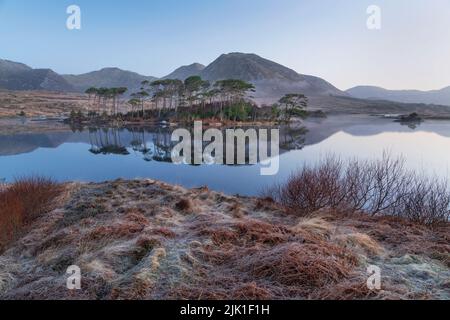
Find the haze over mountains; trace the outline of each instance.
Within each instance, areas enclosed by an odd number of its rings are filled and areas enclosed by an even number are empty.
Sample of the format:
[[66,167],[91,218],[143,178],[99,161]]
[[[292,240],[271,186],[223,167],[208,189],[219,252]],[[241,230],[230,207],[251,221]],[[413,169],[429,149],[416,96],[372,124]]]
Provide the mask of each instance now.
[[414,90],[388,90],[380,87],[372,86],[357,86],[346,91],[350,96],[361,99],[378,100],[386,100],[407,103],[419,103],[443,105],[450,106],[450,86],[439,90],[424,91]]
[[[361,86],[343,92],[325,80],[314,76],[300,74],[295,71],[284,66],[254,54],[232,53],[222,55],[207,66],[197,63],[181,67],[161,79],[177,79],[184,80],[191,76],[200,76],[204,79],[213,82],[225,79],[239,79],[254,83],[256,91],[253,95],[254,100],[259,103],[273,103],[286,93],[302,93],[310,97],[344,97],[368,100],[384,100],[405,103],[450,105],[450,87],[441,90],[427,91],[409,90],[399,91],[387,90],[379,87]],[[141,86],[141,82],[145,80],[152,81],[158,79],[155,77],[142,75],[137,73],[116,68],[107,68],[79,75],[60,75],[49,69],[33,69],[23,64],[5,60],[0,60],[0,88],[11,90],[41,90],[71,92],[83,92],[90,87],[128,87],[128,94],[138,91]]]

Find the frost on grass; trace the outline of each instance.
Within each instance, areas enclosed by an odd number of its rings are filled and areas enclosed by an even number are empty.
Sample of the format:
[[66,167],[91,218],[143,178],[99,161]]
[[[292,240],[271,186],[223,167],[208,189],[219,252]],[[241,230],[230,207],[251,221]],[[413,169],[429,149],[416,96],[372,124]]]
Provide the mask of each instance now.
[[[0,257],[0,298],[18,299],[345,299],[448,298],[450,271],[449,255],[450,251],[448,224],[431,229],[399,217],[376,217],[327,209],[321,209],[306,216],[293,214],[270,199],[232,197],[210,191],[205,188],[189,190],[150,180],[118,181],[95,184],[74,184],[67,186],[69,195],[63,204],[36,218],[31,229],[14,241]],[[379,266],[383,272],[382,291],[370,291],[367,287],[367,266],[373,264]],[[66,290],[66,268],[71,265],[78,265],[82,272],[82,289],[77,291]]]

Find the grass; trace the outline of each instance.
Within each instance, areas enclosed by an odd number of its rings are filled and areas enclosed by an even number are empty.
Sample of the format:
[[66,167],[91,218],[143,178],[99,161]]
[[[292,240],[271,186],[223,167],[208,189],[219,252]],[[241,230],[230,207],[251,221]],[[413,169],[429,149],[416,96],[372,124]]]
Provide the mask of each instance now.
[[[448,283],[441,281],[450,275],[449,262],[448,225],[429,227],[402,217],[364,214],[333,210],[325,208],[307,215],[296,215],[270,199],[246,198],[228,196],[202,188],[189,190],[155,181],[138,180],[70,185],[70,198],[50,214],[34,221],[32,229],[22,235],[20,240],[0,257],[0,298],[21,299],[223,299],[254,300],[287,299],[373,299],[448,298]],[[65,269],[74,263],[83,270],[82,290],[73,292],[60,289],[66,278]],[[383,269],[382,291],[371,291],[367,286],[367,267],[373,263]],[[104,203],[101,212],[91,212],[94,203]],[[112,189],[121,206],[113,206],[110,193]]]
[[51,180],[39,177],[17,179],[13,184],[5,187],[0,193],[0,249],[1,249],[20,235],[23,227],[29,224],[35,219],[49,210],[57,197],[62,191],[62,186],[56,183]]

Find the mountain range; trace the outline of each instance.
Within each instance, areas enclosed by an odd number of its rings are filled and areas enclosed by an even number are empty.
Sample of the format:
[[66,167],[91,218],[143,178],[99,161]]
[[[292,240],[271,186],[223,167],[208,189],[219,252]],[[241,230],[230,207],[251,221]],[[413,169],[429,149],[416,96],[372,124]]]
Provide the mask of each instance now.
[[[239,79],[253,83],[256,88],[254,99],[263,102],[275,101],[286,93],[299,92],[309,95],[331,95],[346,96],[347,94],[341,91],[326,81],[317,77],[300,74],[279,64],[253,54],[235,53],[222,55],[208,66],[197,63],[180,67],[162,79],[168,78],[184,80],[191,76],[197,75],[212,82],[225,79]],[[48,69],[45,74],[41,69],[33,69],[23,64],[0,59],[0,88],[12,90],[39,90],[83,92],[90,87],[127,87],[131,93],[139,90],[141,82],[145,80],[154,81],[156,77],[141,75],[137,73],[116,68],[107,68],[85,74],[75,75],[60,75]]]
[[[450,105],[450,86],[441,90],[427,91],[410,90],[398,91],[368,86],[359,86],[343,92],[325,80],[314,76],[301,74],[280,64],[263,58],[255,54],[235,53],[231,53],[222,55],[207,66],[197,63],[181,67],[161,79],[177,79],[184,80],[191,76],[200,76],[204,79],[213,82],[225,79],[240,79],[253,83],[257,89],[253,94],[254,100],[259,103],[273,103],[286,93],[302,93],[310,97],[331,97],[352,98],[373,101],[379,100],[406,103]],[[11,90],[41,90],[71,92],[83,92],[90,87],[127,87],[129,93],[138,91],[141,86],[141,82],[145,80],[152,81],[158,78],[116,68],[105,68],[100,70],[78,75],[60,75],[50,69],[33,69],[24,64],[0,59],[0,88]],[[327,99],[332,103],[332,99]]]
[[346,91],[350,96],[361,99],[376,100],[385,100],[406,103],[416,103],[433,104],[450,106],[450,86],[439,90],[424,91],[414,90],[389,90],[384,88],[373,86],[357,86]]

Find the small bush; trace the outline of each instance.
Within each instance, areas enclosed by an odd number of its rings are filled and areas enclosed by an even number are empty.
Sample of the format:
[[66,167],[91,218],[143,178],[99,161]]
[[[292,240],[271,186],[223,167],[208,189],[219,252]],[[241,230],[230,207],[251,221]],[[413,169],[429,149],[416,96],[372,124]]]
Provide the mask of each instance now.
[[50,209],[53,200],[59,195],[62,190],[61,186],[51,180],[34,176],[33,178],[19,179],[9,186],[0,191],[0,249],[10,241],[16,238],[23,226],[29,223]]

